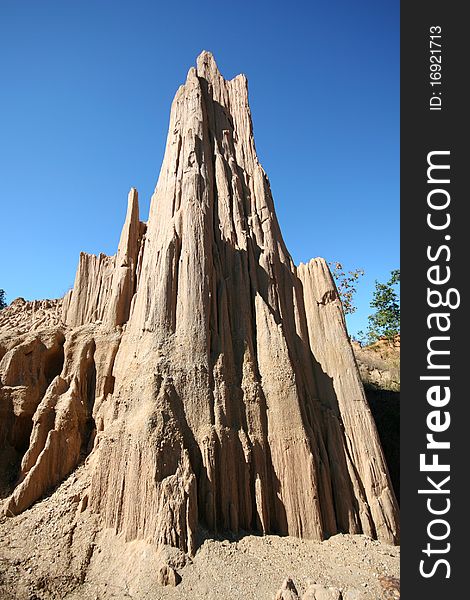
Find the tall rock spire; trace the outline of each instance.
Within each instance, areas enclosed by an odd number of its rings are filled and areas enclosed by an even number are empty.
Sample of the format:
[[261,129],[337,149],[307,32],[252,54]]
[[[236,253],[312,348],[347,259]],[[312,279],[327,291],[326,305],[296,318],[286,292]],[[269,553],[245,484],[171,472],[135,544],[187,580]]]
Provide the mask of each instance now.
[[118,248],[115,267],[113,273],[110,296],[105,317],[105,321],[114,325],[122,325],[128,321],[132,300],[136,287],[136,272],[140,243],[144,228],[139,220],[139,213],[138,194],[136,188],[131,188],[128,197],[128,205],[126,217]]
[[[142,428],[109,441],[104,430],[102,452],[92,488],[92,504],[109,518],[109,523],[133,537],[143,528],[149,536],[160,530],[161,516],[145,511],[136,518],[135,507],[144,493],[150,494],[146,507],[175,502],[176,498],[162,500],[165,477],[158,465],[173,464],[172,477],[177,477],[176,464],[187,464],[183,481],[192,481],[197,489],[180,498],[176,513],[195,515],[211,529],[270,531],[320,539],[337,531],[363,532],[391,541],[398,539],[396,506],[375,427],[356,374],[351,392],[336,389],[349,373],[358,374],[352,353],[337,349],[350,346],[337,299],[334,303],[334,316],[323,312],[316,320],[305,310],[304,288],[310,295],[310,280],[300,278],[284,244],[276,217],[269,182],[256,156],[245,76],[224,81],[211,54],[203,51],[173,100],[164,160],[151,204],[140,277],[130,317],[116,360],[116,398],[130,398],[136,386],[146,390],[147,404],[130,402],[121,418],[109,427],[121,427],[136,411],[141,415]],[[135,485],[125,487],[126,469],[111,467],[118,456],[126,456],[127,470],[136,470],[144,457],[156,479],[153,487],[143,475]],[[310,270],[331,289],[324,302],[337,297],[324,263],[314,263]],[[129,463],[129,438],[141,448],[132,468]],[[186,550],[185,532],[195,525],[177,524],[179,544]],[[115,506],[120,505],[126,516],[115,522]],[[153,447],[156,440],[167,440],[156,453]],[[333,373],[332,368],[336,351],[339,361]],[[321,337],[325,327],[332,336]]]
[[256,155],[246,79],[242,74],[226,82],[209,52],[202,53],[173,100],[165,153],[146,228],[138,220],[137,193],[131,189],[127,216],[116,257],[81,257],[73,292],[64,299],[64,320],[69,328],[95,323],[86,335],[95,339],[96,389],[92,414],[97,431],[94,440],[89,506],[110,526],[130,539],[143,537],[194,553],[199,523],[213,531],[259,531],[319,539],[337,532],[365,533],[392,543],[399,539],[397,507],[377,433],[359,379],[336,290],[325,262],[319,258],[297,268],[285,247],[275,213],[269,181]]
[[126,216],[119,243],[117,254],[111,257],[102,254],[96,256],[85,253],[80,254],[79,264],[73,289],[65,296],[62,311],[64,322],[70,326],[76,326],[98,321],[103,322],[108,326],[122,325],[127,322],[132,300],[136,287],[138,257],[145,228],[145,224],[139,221],[139,213],[138,194],[136,188],[131,188],[128,197],[128,204]]

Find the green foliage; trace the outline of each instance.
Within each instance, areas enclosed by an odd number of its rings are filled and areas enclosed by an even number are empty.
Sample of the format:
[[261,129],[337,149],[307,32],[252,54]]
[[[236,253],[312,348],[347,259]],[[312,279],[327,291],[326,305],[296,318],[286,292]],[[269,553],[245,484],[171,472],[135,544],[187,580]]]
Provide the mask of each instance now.
[[369,324],[367,334],[367,343],[372,343],[381,337],[391,339],[400,332],[400,311],[399,294],[400,270],[393,270],[387,283],[375,282],[375,289],[370,306],[376,311],[368,317]]
[[5,291],[2,289],[0,289],[0,310],[6,307],[7,305],[5,298]]
[[354,335],[350,338],[354,341],[359,342],[361,346],[366,346],[369,342],[367,335],[361,330]]
[[356,269],[347,273],[345,272],[341,263],[337,262],[330,262],[331,273],[335,281],[339,296],[343,306],[344,314],[353,314],[357,309],[353,302],[354,296],[356,292],[356,285],[359,278],[364,275],[364,270],[360,269]]

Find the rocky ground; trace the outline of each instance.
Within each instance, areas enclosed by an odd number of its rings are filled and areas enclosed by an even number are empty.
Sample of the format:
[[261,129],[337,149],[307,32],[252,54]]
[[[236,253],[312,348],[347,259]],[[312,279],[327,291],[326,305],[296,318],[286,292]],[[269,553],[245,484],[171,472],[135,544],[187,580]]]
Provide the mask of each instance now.
[[363,347],[358,342],[353,342],[353,347],[362,380],[366,388],[373,388],[396,392],[400,392],[400,336],[398,335],[393,340],[381,339],[370,345]]
[[[192,560],[173,548],[158,552],[142,539],[128,542],[108,529],[100,529],[96,518],[78,499],[88,483],[84,468],[80,467],[49,497],[39,502],[19,516],[12,518],[3,518],[0,524],[0,596],[1,600],[118,599],[151,600],[164,599],[274,599],[285,578],[291,577],[301,597],[311,581],[341,591],[345,600],[373,600],[399,597],[396,589],[399,572],[399,548],[381,543],[362,535],[337,535],[323,542],[301,540],[290,537],[242,535],[228,539],[207,537],[201,532],[198,549]],[[169,565],[178,585],[161,585],[161,565]]]

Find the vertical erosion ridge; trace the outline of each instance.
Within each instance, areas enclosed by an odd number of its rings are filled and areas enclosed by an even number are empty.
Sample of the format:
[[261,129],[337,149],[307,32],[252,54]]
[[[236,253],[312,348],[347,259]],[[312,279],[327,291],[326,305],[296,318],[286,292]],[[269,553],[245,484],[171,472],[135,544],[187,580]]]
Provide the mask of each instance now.
[[[18,484],[7,501],[10,512],[19,512],[62,478],[86,455],[92,473],[88,508],[100,514],[105,524],[124,534],[127,539],[144,538],[194,553],[199,523],[212,531],[259,531],[322,539],[337,532],[364,533],[395,544],[399,539],[397,506],[377,433],[364,393],[346,331],[340,300],[324,259],[315,259],[296,268],[282,240],[268,179],[258,160],[254,143],[246,79],[242,74],[227,82],[221,75],[211,54],[203,51],[173,100],[165,155],[146,224],[140,222],[136,189],[130,191],[126,219],[115,257],[81,254],[74,287],[62,300],[62,330],[66,339],[64,367],[36,401],[30,445],[24,457]],[[74,415],[74,450],[63,457],[61,438],[72,435],[58,416],[61,410]],[[0,370],[8,373],[8,354],[19,350],[6,347]],[[47,485],[38,484],[44,471]]]

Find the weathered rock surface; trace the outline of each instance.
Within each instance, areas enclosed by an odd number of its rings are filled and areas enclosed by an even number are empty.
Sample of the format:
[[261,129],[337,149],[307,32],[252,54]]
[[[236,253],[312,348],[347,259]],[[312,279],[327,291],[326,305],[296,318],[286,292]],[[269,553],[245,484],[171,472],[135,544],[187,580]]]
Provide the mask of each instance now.
[[364,600],[365,596],[363,592],[361,590],[355,589],[348,589],[342,593],[343,600]]
[[133,188],[129,191],[127,213],[116,255],[111,257],[101,254],[97,256],[81,253],[73,289],[67,293],[63,301],[62,314],[62,319],[65,324],[72,327],[95,322],[101,322],[110,327],[117,325],[122,325],[128,320],[131,302],[136,289],[137,263],[142,238],[145,232],[145,224],[139,221],[138,191]]
[[400,600],[400,581],[396,577],[386,576],[381,575],[379,578],[380,583],[384,591],[384,597],[388,600]]
[[180,576],[171,566],[167,565],[163,565],[159,568],[158,575],[158,580],[161,586],[169,586],[176,587],[181,580]]
[[[9,331],[15,338],[20,334],[38,330],[49,327],[58,326],[62,320],[62,299],[26,301],[22,298],[18,298],[0,312],[0,328],[4,336]],[[0,347],[0,358],[2,351]]]
[[73,290],[41,317],[52,329],[27,329],[18,315],[0,322],[0,411],[10,425],[0,431],[3,451],[13,453],[21,464],[6,490],[5,513],[18,514],[51,489],[86,458],[90,479],[86,507],[127,540],[143,538],[158,546],[169,545],[193,555],[199,523],[211,531],[258,531],[321,539],[339,531],[366,534],[394,544],[399,539],[397,507],[377,433],[360,382],[336,290],[325,262],[321,258],[296,268],[284,244],[276,217],[268,179],[256,156],[245,76],[224,81],[211,54],[203,52],[173,101],[165,156],[146,225],[139,221],[137,194],[132,188],[118,251],[114,257],[81,254]]
[[390,340],[383,338],[368,346],[362,346],[357,342],[352,343],[353,349],[368,403],[375,421],[396,496],[400,497],[400,364],[400,336],[396,335],[394,339]]
[[276,592],[275,600],[298,600],[299,597],[297,589],[292,579],[288,577],[283,581],[280,589]]
[[361,378],[366,388],[372,388],[396,392],[400,392],[400,335],[398,334],[394,339],[390,340],[382,338],[370,345],[362,347],[359,342],[353,342],[353,348],[356,358]]
[[[314,259],[307,265],[300,264],[298,274],[303,284],[310,345],[316,364],[320,397],[327,402],[334,417],[329,419],[331,445],[328,449],[330,456],[336,456],[337,464],[345,467],[345,472],[338,468],[332,472],[337,520],[341,531],[362,532],[385,540],[397,519],[394,496],[387,470],[382,467],[385,461],[375,425],[366,400],[364,390],[355,361],[354,354],[348,338],[340,300],[326,262],[322,259]],[[350,506],[356,502],[359,508],[356,514],[351,513]],[[335,485],[336,476],[340,478]]]
[[339,589],[331,586],[329,587],[314,583],[311,583],[305,592],[302,596],[302,600],[342,600],[343,597]]

